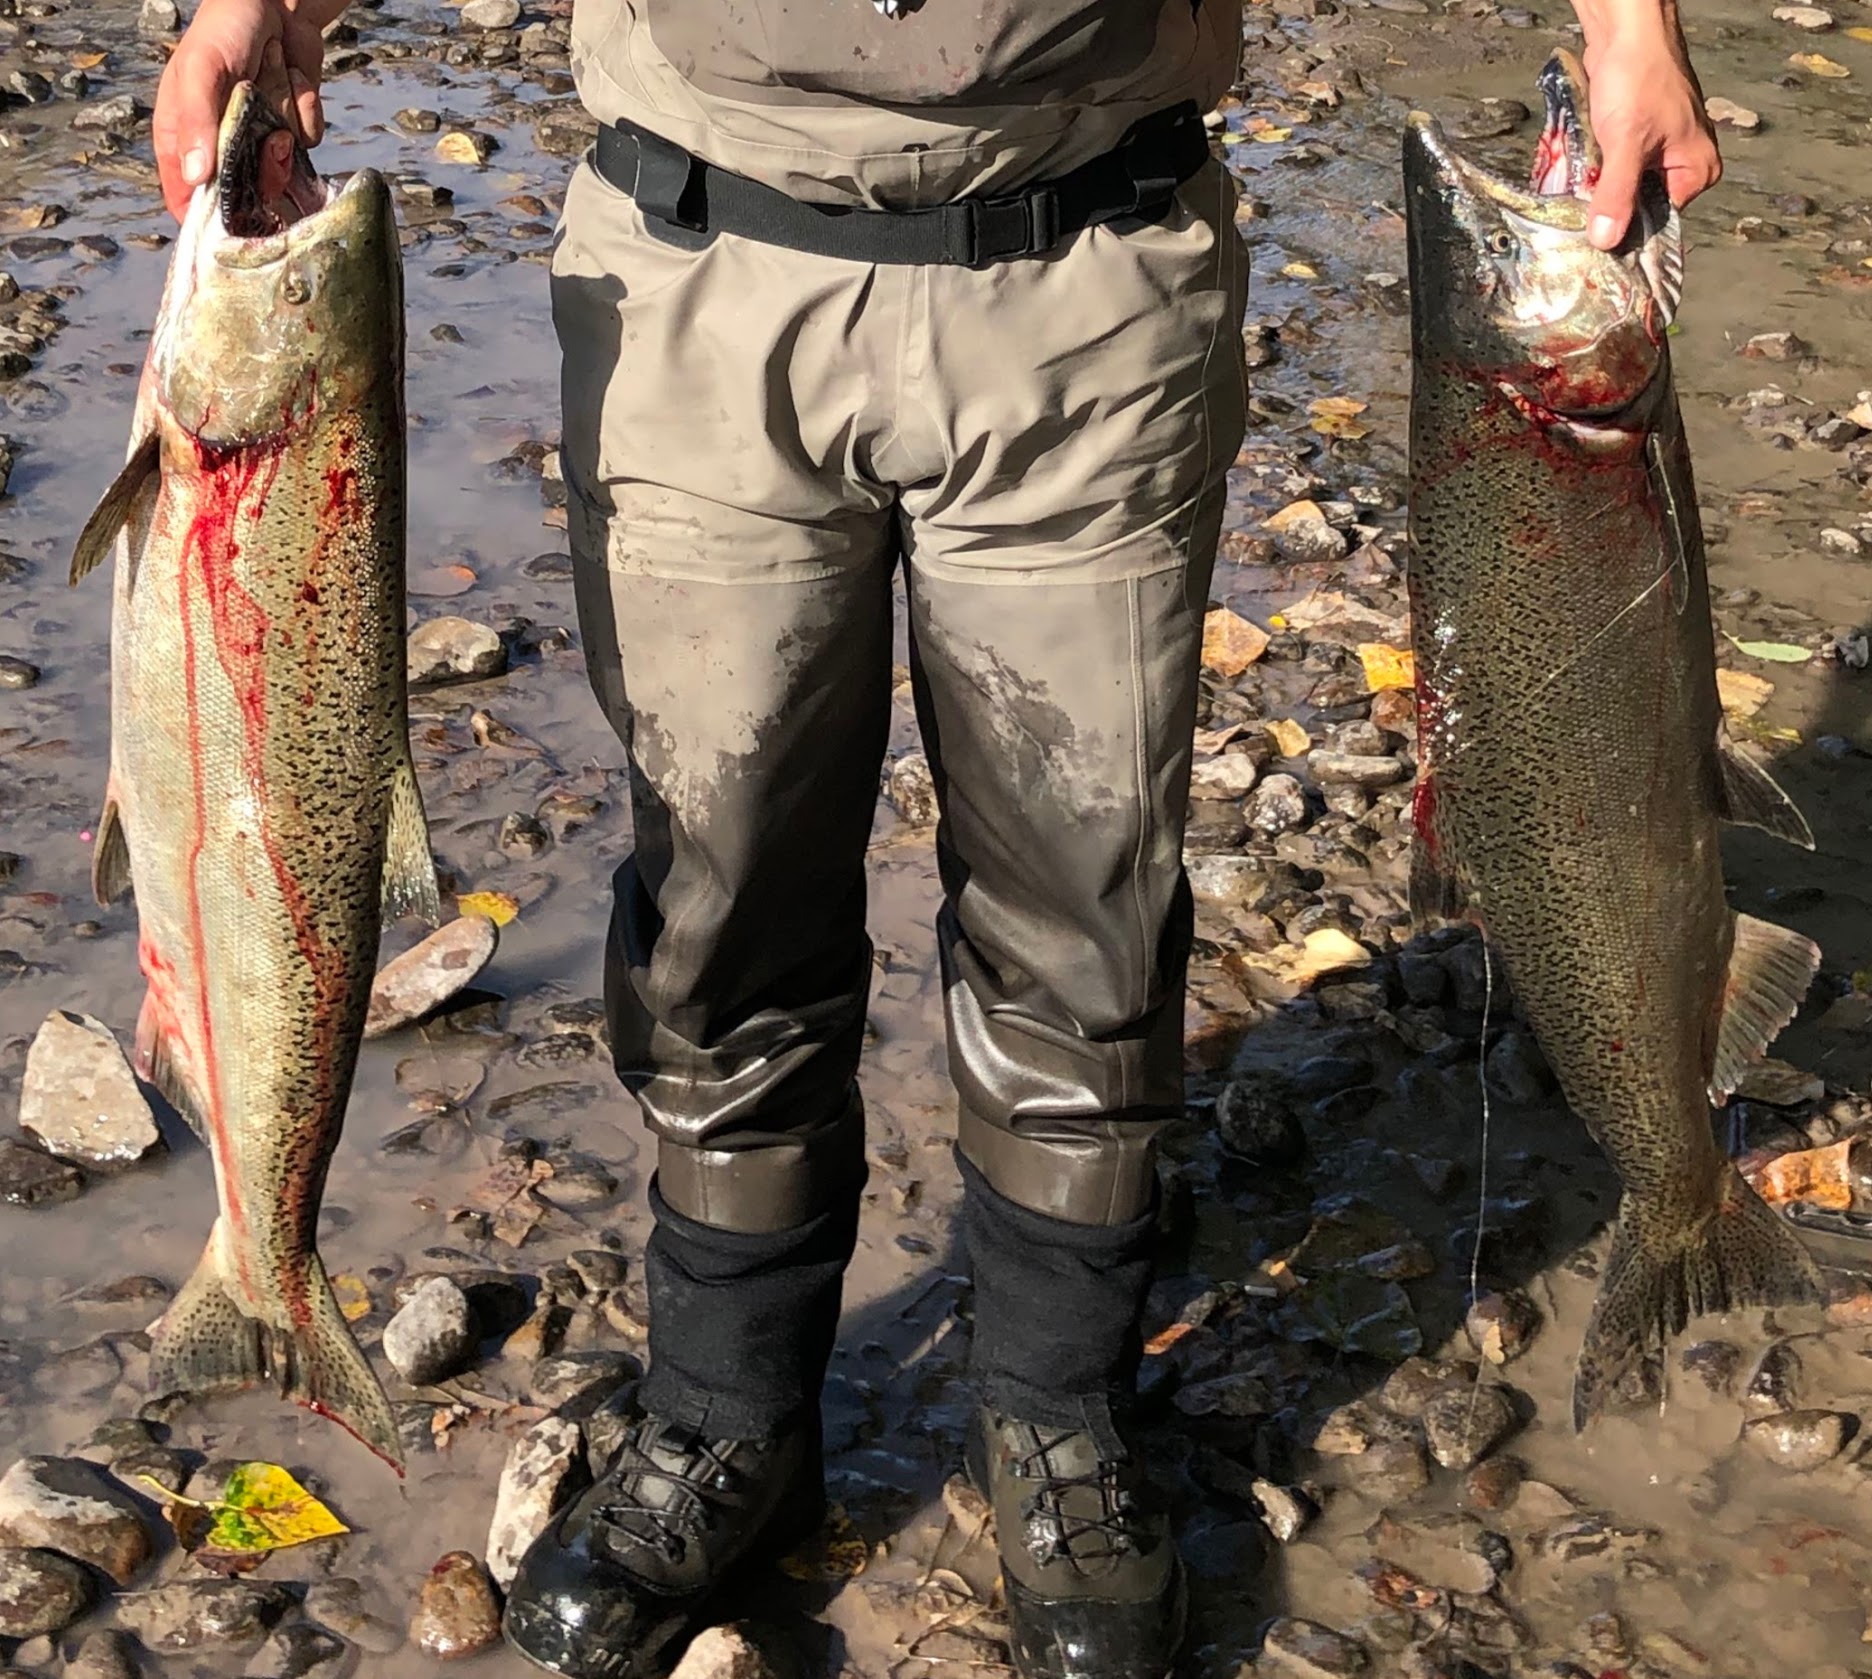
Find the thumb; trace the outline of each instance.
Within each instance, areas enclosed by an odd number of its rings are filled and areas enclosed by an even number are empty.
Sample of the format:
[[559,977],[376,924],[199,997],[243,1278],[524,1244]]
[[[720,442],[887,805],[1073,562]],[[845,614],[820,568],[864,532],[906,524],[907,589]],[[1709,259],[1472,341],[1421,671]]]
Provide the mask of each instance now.
[[153,139],[165,201],[179,220],[184,215],[194,190],[213,173],[220,117],[236,77],[224,58],[215,51],[187,51],[186,38],[165,70],[152,123]]
[[1589,239],[1595,247],[1606,251],[1616,247],[1623,238],[1636,207],[1640,181],[1645,159],[1643,150],[1634,138],[1621,137],[1607,148],[1589,209]]

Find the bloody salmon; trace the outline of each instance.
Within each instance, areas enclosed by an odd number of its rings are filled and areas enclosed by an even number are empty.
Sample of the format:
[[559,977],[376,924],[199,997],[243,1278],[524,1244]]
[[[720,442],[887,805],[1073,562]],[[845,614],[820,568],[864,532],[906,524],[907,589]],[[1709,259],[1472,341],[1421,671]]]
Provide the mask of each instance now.
[[383,1390],[335,1302],[314,1243],[320,1201],[352,1083],[384,912],[437,913],[437,888],[407,736],[404,654],[405,454],[401,258],[387,187],[369,170],[332,190],[276,115],[243,83],[222,122],[217,178],[197,191],[179,234],[139,390],[128,461],[79,537],[73,583],[114,553],[111,771],[94,853],[94,889],[104,903],[135,890],[146,996],[136,1033],[139,1070],[174,1102],[211,1149],[220,1207],[203,1259],[155,1329],[150,1382],[157,1393],[205,1392],[264,1383],[341,1423],[393,1464],[401,1459]]
[[1540,78],[1548,112],[1531,188],[1498,177],[1453,152],[1431,118],[1414,114],[1403,142],[1413,308],[1409,589],[1420,700],[1413,905],[1421,920],[1471,919],[1482,926],[1572,1106],[1607,1152],[1624,1183],[1617,1228],[1576,1367],[1574,1417],[1580,1427],[1695,1314],[1812,1298],[1817,1280],[1803,1249],[1716,1147],[1711,1112],[1797,1010],[1820,958],[1809,939],[1732,911],[1725,900],[1718,837],[1723,822],[1746,822],[1810,847],[1808,826],[1760,764],[1726,736],[1719,704],[1702,535],[1665,332],[1682,290],[1678,218],[1653,179],[1624,247],[1601,253],[1585,237],[1597,161],[1578,62],[1558,53]]

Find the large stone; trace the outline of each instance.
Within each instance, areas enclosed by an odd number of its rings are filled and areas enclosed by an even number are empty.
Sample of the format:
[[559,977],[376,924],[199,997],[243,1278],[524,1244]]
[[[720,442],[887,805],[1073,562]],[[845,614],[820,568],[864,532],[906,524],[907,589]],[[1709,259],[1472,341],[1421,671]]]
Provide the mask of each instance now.
[[566,1418],[549,1417],[534,1425],[512,1447],[502,1473],[488,1539],[488,1571],[503,1590],[511,1584],[523,1554],[545,1528],[570,1487],[573,1476],[583,1465],[583,1444],[579,1426]]
[[85,1176],[78,1167],[11,1139],[0,1138],[0,1202],[21,1207],[42,1207],[58,1205],[76,1198],[85,1187]]
[[774,1669],[759,1649],[734,1626],[718,1626],[705,1629],[692,1640],[670,1675],[670,1679],[775,1679]]
[[29,1049],[22,1088],[19,1115],[20,1129],[55,1155],[88,1167],[108,1169],[130,1165],[161,1148],[162,1140],[151,1111],[111,1030],[88,1015],[55,1009],[43,1022]]
[[404,1629],[390,1620],[357,1579],[338,1577],[315,1582],[307,1590],[303,1610],[308,1620],[337,1633],[371,1655],[386,1655],[401,1647],[404,1641]]
[[124,1633],[114,1630],[105,1630],[90,1634],[64,1668],[62,1679],[140,1679],[133,1641]]
[[1288,1616],[1274,1621],[1265,1632],[1262,1661],[1272,1672],[1297,1676],[1301,1679],[1344,1679],[1369,1671],[1369,1659],[1363,1647],[1348,1637],[1318,1623]]
[[472,1309],[464,1292],[451,1278],[437,1276],[426,1281],[388,1322],[382,1335],[383,1350],[391,1365],[413,1386],[427,1386],[462,1372],[474,1352],[475,1344]]
[[61,1632],[84,1612],[91,1600],[90,1578],[78,1564],[49,1550],[0,1548],[0,1637],[23,1639]]
[[493,1645],[500,1638],[500,1612],[485,1571],[471,1554],[457,1551],[444,1556],[433,1567],[422,1588],[410,1635],[425,1654],[445,1661],[470,1656]]
[[92,1464],[76,1459],[29,1457],[17,1461],[0,1480],[0,1545],[47,1548],[100,1569],[120,1585],[127,1584],[154,1554],[152,1535],[134,1501]]
[[522,8],[518,0],[466,0],[459,14],[462,25],[468,28],[482,30],[500,30],[512,28],[519,20]]
[[490,961],[498,945],[498,927],[491,918],[473,913],[455,918],[385,965],[375,977],[364,1032],[366,1038],[376,1038],[429,1014],[469,985]]
[[170,1653],[209,1648],[246,1651],[258,1650],[290,1602],[284,1586],[234,1579],[216,1580],[190,1579],[172,1582],[147,1592],[129,1595],[118,1602],[118,1620],[154,1652]]
[[457,616],[445,616],[422,623],[409,635],[407,647],[407,675],[411,687],[435,686],[498,676],[506,670],[508,661],[506,645],[495,630]]
[[326,1629],[295,1620],[279,1626],[248,1662],[244,1679],[342,1679],[352,1668],[353,1652],[345,1640]]

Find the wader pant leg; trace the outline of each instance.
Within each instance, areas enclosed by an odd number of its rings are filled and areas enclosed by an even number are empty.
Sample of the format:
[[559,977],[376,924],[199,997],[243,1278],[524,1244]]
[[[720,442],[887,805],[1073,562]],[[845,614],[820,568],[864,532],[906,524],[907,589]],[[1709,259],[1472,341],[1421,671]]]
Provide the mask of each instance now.
[[1160,225],[1090,231],[1053,258],[984,271],[928,270],[930,339],[908,394],[925,404],[949,465],[938,482],[906,488],[913,674],[942,811],[937,844],[945,897],[939,931],[976,1297],[973,1364],[991,1403],[1031,1420],[1092,1427],[1132,1390],[1153,1243],[1156,1136],[1183,1107],[1183,990],[1193,911],[1181,863],[1202,625],[1230,466],[1243,438],[1245,378],[1240,337],[1247,274],[1227,176],[1213,164],[1192,180]]
[[867,270],[813,264],[813,259],[724,237],[686,248],[649,233],[633,203],[583,165],[572,180],[554,264],[554,312],[564,354],[564,461],[581,628],[595,694],[628,749],[636,850],[617,872],[605,981],[617,1069],[659,1142],[646,1270],[652,1318],[645,1406],[730,1437],[762,1437],[816,1402],[834,1332],[865,1169],[856,1080],[871,976],[864,869],[889,721],[892,572],[900,554],[891,491],[866,489],[859,451],[872,352],[891,361],[896,339],[868,317]]

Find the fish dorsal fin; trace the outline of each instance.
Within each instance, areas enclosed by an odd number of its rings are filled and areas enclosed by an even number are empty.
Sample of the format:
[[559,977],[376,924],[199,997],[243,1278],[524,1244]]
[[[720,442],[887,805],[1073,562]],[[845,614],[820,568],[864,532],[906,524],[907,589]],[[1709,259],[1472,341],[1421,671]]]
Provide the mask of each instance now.
[[140,440],[84,525],[75,545],[69,578],[70,585],[76,585],[107,558],[118,535],[128,521],[138,497],[148,483],[160,476],[160,437],[152,430]]
[[1637,220],[1640,232],[1638,262],[1657,305],[1662,324],[1668,326],[1675,318],[1684,289],[1684,257],[1681,219],[1660,177],[1648,171],[1641,179]]
[[101,905],[108,906],[122,898],[132,887],[131,862],[118,802],[114,793],[108,793],[97,827],[92,864],[92,881],[95,900]]
[[1739,1084],[1746,1069],[1759,1059],[1797,1011],[1822,960],[1819,946],[1795,931],[1737,914],[1709,1089],[1712,1101],[1722,1103]]
[[1816,847],[1811,828],[1794,802],[1763,765],[1723,731],[1719,731],[1718,758],[1721,779],[1722,817],[1733,824],[1750,826],[1810,851]]
[[183,1070],[153,998],[147,992],[136,1023],[134,1068],[138,1076],[151,1085],[167,1099],[198,1138],[206,1142],[209,1136],[205,1102]]

